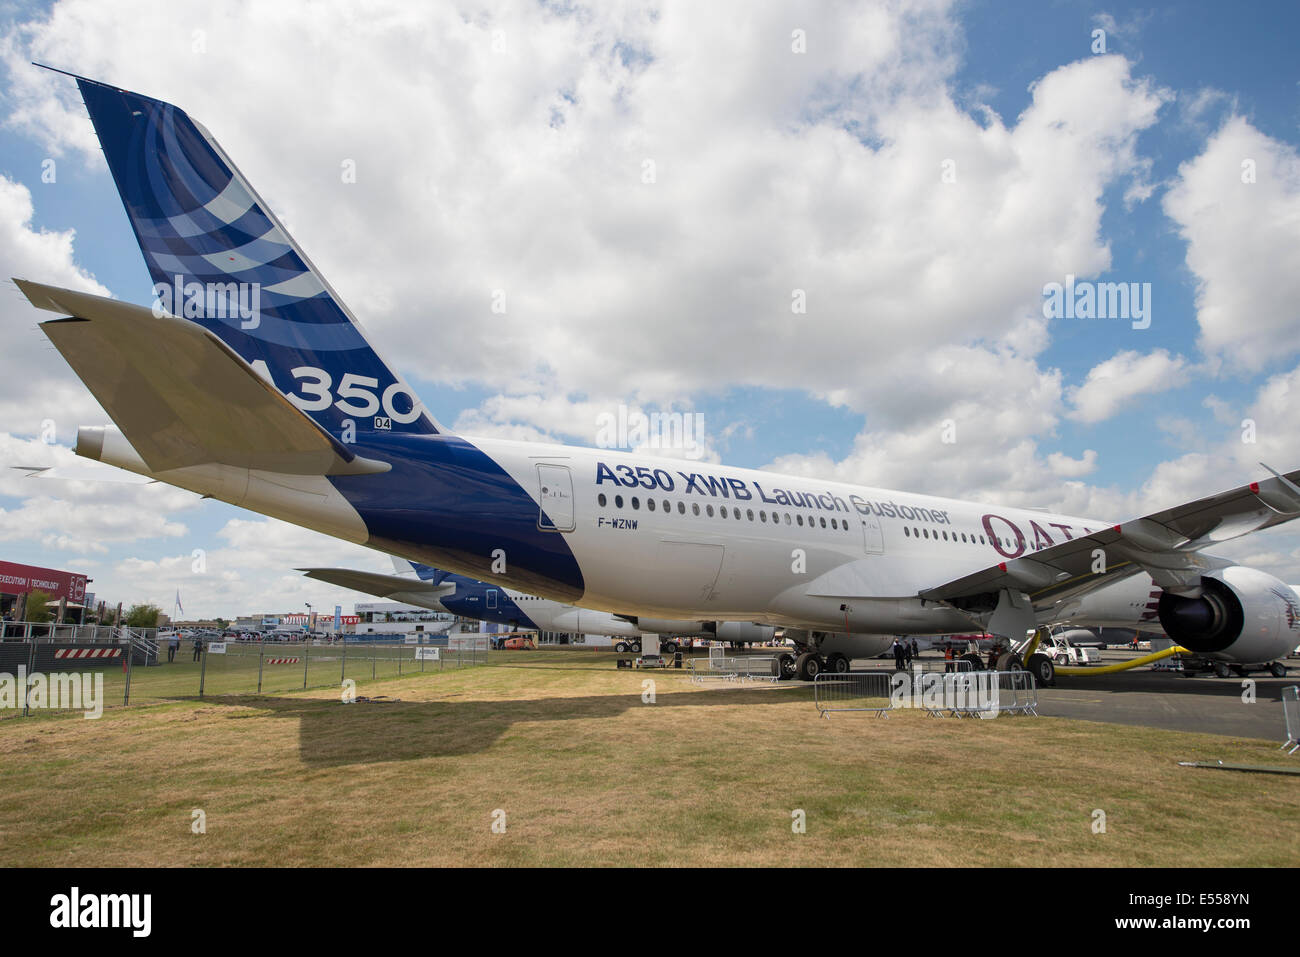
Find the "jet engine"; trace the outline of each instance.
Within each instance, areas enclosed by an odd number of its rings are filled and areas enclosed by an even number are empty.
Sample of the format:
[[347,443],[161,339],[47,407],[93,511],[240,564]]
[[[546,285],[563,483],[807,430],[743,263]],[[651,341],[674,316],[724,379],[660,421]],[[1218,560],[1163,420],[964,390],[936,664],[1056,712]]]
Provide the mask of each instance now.
[[1243,566],[1231,566],[1202,576],[1200,598],[1181,597],[1169,591],[1162,592],[1158,606],[1159,620],[1166,634],[1189,651],[1223,660],[1250,663],[1269,662],[1285,656],[1300,643],[1300,600],[1290,586],[1263,571]]

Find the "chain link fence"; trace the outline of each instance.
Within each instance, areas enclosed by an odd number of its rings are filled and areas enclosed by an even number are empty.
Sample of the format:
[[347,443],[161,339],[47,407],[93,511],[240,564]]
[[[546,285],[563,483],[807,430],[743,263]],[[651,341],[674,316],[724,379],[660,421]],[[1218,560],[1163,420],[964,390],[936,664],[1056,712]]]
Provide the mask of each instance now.
[[159,637],[156,631],[102,626],[56,626],[5,623],[0,648],[0,720],[49,712],[82,712],[93,718],[107,709],[185,698],[230,695],[270,695],[343,685],[344,680],[363,683],[489,664],[488,636],[441,636],[423,639],[427,643],[350,642],[212,641]]

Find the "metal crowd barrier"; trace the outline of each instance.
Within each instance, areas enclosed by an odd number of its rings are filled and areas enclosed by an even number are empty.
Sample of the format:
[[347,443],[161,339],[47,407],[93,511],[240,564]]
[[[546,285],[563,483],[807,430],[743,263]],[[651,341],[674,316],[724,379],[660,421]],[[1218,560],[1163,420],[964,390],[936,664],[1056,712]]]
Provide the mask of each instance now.
[[894,676],[893,672],[878,672],[821,673],[814,677],[814,700],[821,716],[829,718],[830,712],[871,712],[880,717],[887,717],[893,706],[891,695]]
[[955,717],[971,717],[990,718],[1002,713],[1037,715],[1037,682],[1029,671],[1016,670],[1004,672],[988,671],[943,675],[942,704],[937,708],[926,708],[928,714],[941,717],[945,711]]
[[950,660],[942,659],[914,659],[909,664],[909,670],[914,673],[964,673],[972,671],[973,667],[970,661],[959,659]]
[[1282,698],[1287,738],[1286,742],[1281,745],[1279,749],[1288,749],[1287,754],[1293,754],[1300,749],[1300,686],[1289,686],[1282,689]]
[[778,656],[724,656],[711,654],[708,659],[694,658],[689,659],[688,670],[692,681],[700,683],[710,679],[732,681],[763,680],[775,681],[780,678],[779,660]]
[[936,671],[904,672],[878,672],[822,673],[814,679],[814,701],[821,716],[828,717],[831,712],[866,711],[885,717],[893,709],[914,708],[924,710],[928,716],[978,717],[987,718],[1003,714],[1037,714],[1037,684],[1031,673],[1024,671],[997,672],[977,671],[945,673]]

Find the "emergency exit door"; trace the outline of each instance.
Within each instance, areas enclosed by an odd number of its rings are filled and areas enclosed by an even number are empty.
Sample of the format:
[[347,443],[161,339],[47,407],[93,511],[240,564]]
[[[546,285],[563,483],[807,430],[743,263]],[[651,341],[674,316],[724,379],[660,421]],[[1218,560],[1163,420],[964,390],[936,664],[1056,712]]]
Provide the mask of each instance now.
[[538,527],[545,530],[563,531],[572,531],[575,527],[574,496],[570,469],[566,466],[546,464],[537,464],[540,508],[538,520]]

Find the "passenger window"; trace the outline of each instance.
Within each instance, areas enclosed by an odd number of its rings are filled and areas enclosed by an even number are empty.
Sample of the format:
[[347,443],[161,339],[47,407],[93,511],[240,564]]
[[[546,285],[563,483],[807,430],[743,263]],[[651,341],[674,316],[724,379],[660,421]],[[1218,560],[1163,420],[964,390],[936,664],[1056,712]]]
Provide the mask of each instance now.
[[678,501],[678,510],[679,514],[685,514],[686,509],[684,502]]
[[746,511],[748,521],[752,522],[754,518],[754,514],[752,509]]
[[904,527],[904,531],[905,537],[910,537],[910,531],[908,527]]
[[692,503],[692,511],[694,515],[698,516],[700,513],[700,508],[698,503]]
[[724,519],[728,517],[728,511],[726,506],[720,506],[720,517]]
[[759,515],[761,522],[766,522],[767,517],[765,511],[760,511]]
[[601,507],[605,507],[607,503],[607,496],[603,493],[598,494],[598,505]]
[[623,507],[623,499],[621,495],[615,495],[615,505],[618,509]]
[[784,520],[786,525],[791,525],[791,518],[789,513],[784,513]]
[[639,509],[640,505],[638,497],[634,496],[631,499],[631,505],[633,509]]
[[714,507],[710,504],[706,506],[706,510],[708,517],[713,517],[714,513]]
[[656,501],[653,499],[648,499],[646,505],[647,503],[647,508],[651,511],[656,511]]
[[827,522],[826,524],[826,520],[823,516],[820,520],[820,523],[822,528],[826,528]]
[[796,524],[801,527],[803,526],[804,522],[802,515],[796,515]]

